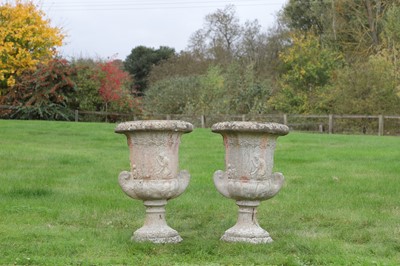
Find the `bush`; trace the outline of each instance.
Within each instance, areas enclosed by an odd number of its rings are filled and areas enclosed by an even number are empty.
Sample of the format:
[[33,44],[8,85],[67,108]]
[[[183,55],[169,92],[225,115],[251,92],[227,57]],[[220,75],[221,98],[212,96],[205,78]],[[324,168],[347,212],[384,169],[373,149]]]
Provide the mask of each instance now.
[[9,110],[3,111],[1,115],[6,118],[27,119],[56,120],[69,120],[73,118],[73,115],[69,108],[69,103],[75,91],[75,85],[73,81],[73,76],[75,75],[75,71],[66,60],[57,58],[50,61],[46,64],[39,64],[36,70],[28,70],[24,72],[17,78],[16,83],[9,92],[0,98],[0,104],[9,105],[15,108]]
[[190,110],[194,106],[200,90],[200,78],[197,76],[189,76],[187,77],[175,77],[159,81],[152,85],[147,91],[144,100],[144,108],[146,113],[165,114],[182,114]]

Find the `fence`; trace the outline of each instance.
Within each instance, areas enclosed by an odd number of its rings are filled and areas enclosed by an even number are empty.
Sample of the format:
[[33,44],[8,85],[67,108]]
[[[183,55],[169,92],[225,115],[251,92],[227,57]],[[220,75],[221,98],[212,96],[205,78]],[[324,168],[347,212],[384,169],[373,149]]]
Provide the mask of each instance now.
[[211,115],[195,115],[173,114],[152,114],[142,115],[126,114],[106,112],[97,112],[81,111],[75,110],[75,121],[89,121],[85,116],[100,116],[104,117],[103,121],[112,122],[135,120],[146,120],[150,119],[167,120],[176,119],[190,122],[197,127],[206,128],[217,122],[224,121],[245,121],[276,122],[288,125],[291,130],[316,132],[334,134],[332,133],[355,134],[376,134],[380,136],[387,135],[400,135],[400,116],[374,115],[302,115],[288,114],[242,115],[223,115],[219,114]]
[[[88,122],[105,122],[117,122],[135,120],[147,120],[151,119],[166,120],[176,119],[191,122],[194,126],[204,128],[209,128],[212,124],[223,121],[248,121],[271,122],[281,123],[289,126],[290,130],[335,134],[333,133],[351,134],[388,135],[396,135],[400,136],[400,116],[378,115],[307,115],[285,114],[276,114],[254,115],[249,114],[243,115],[224,115],[220,114],[208,115],[163,114],[149,114],[143,115],[109,112],[75,110],[73,119],[77,122],[81,121]],[[0,109],[11,110],[16,108],[9,106],[0,106]]]

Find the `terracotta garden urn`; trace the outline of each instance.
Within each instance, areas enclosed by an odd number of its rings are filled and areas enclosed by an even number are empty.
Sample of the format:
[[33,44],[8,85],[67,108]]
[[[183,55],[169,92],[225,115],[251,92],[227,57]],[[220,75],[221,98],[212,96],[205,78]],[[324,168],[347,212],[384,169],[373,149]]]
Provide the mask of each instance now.
[[181,195],[189,184],[190,176],[186,170],[178,171],[178,154],[181,135],[193,131],[193,125],[187,122],[171,120],[149,120],[147,121],[138,121],[126,122],[118,124],[115,130],[116,133],[126,134],[130,155],[130,171],[124,171],[119,174],[118,181],[123,191],[130,197],[134,199],[142,200],[146,208],[146,215],[144,225],[133,233],[132,240],[139,242],[148,241],[155,243],[175,243],[183,241],[178,232],[167,225],[165,217],[165,208],[167,201]]
[[219,170],[215,172],[213,177],[216,188],[223,196],[235,200],[239,208],[239,212],[237,222],[234,226],[226,231],[221,240],[232,242],[265,243],[272,242],[272,239],[267,231],[260,227],[256,217],[257,209],[261,201],[269,199],[275,196],[281,188],[284,182],[284,176],[280,173],[273,173],[273,168],[274,154],[277,138],[289,133],[289,128],[284,125],[275,123],[239,122],[219,122],[212,126],[212,132],[222,134],[225,147],[225,171]]

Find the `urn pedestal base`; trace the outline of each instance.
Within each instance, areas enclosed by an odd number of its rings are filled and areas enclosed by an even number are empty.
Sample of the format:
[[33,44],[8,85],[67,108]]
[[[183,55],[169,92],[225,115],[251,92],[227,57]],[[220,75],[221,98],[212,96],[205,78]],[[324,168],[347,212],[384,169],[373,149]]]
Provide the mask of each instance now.
[[269,243],[273,242],[273,241],[268,232],[260,227],[257,220],[256,216],[257,212],[256,208],[259,206],[260,202],[258,201],[237,201],[236,203],[239,207],[239,211],[237,223],[234,226],[227,230],[221,238],[221,240],[228,242],[245,242],[254,244]]
[[173,229],[167,225],[165,217],[165,206],[168,202],[165,200],[153,200],[149,201],[144,201],[144,205],[146,206],[146,216],[145,221],[143,226],[134,232],[131,241],[142,242],[149,241],[155,243],[178,243],[182,241],[182,239],[176,230]]

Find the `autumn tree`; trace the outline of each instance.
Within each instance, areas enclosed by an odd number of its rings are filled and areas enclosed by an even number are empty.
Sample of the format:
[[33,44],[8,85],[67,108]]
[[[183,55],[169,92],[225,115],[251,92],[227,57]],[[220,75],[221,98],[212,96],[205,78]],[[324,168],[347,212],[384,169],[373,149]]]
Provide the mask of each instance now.
[[110,107],[110,104],[114,104],[111,109],[118,111],[121,110],[132,112],[137,108],[137,102],[133,98],[129,91],[130,85],[132,81],[129,73],[123,70],[123,66],[121,61],[117,60],[114,60],[105,62],[99,64],[101,72],[99,76],[100,83],[99,94],[103,101],[105,105],[105,112],[109,111]]
[[18,0],[13,4],[7,2],[0,5],[0,95],[5,94],[7,89],[13,86],[17,77],[27,70],[32,70],[39,64],[47,61],[54,57],[56,52],[55,48],[62,45],[63,35],[60,28],[52,27],[49,20],[45,18],[45,14],[32,2],[25,2]]
[[55,58],[45,63],[39,63],[35,69],[27,69],[17,76],[14,86],[6,94],[2,95],[2,104],[13,106],[13,110],[8,110],[2,111],[1,116],[8,118],[31,119],[56,120],[69,120],[73,117],[73,113],[70,109],[69,104],[73,101],[75,90],[75,84],[73,80],[75,73],[75,69],[64,59]]

